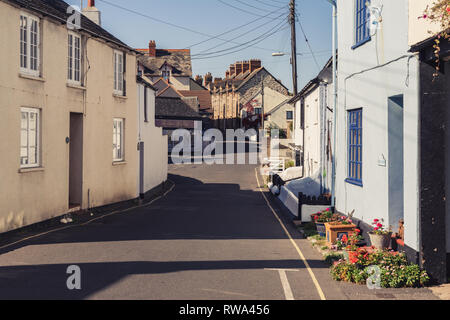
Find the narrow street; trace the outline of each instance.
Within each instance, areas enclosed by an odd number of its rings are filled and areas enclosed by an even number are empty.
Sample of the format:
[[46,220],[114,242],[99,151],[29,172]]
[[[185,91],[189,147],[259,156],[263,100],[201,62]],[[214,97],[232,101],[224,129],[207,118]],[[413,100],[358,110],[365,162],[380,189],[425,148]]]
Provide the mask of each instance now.
[[[273,207],[283,222],[279,221],[268,205],[259,189],[255,173],[256,166],[242,165],[203,165],[171,165],[169,179],[176,184],[166,196],[145,207],[138,208],[106,217],[87,224],[51,233],[2,249],[0,257],[0,299],[30,298],[35,299],[221,299],[231,300],[276,299],[321,299],[320,291],[326,299],[411,299],[435,299],[428,289],[369,290],[365,287],[335,282],[330,279],[328,267],[323,263],[320,255],[304,240],[274,202]],[[81,270],[81,290],[68,290],[66,286],[67,277],[66,270],[69,265],[78,265]],[[295,246],[294,242],[307,260],[308,269]],[[282,224],[293,238],[289,239]],[[312,274],[317,281],[315,285]]]

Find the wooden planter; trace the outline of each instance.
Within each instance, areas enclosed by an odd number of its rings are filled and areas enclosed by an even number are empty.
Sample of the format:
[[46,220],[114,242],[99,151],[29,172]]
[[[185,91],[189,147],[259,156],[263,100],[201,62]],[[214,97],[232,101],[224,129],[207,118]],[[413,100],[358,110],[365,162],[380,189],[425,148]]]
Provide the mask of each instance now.
[[326,235],[326,240],[329,245],[333,245],[336,244],[336,240],[342,238],[345,234],[348,237],[355,232],[356,225],[351,224],[347,225],[341,224],[335,224],[325,223]]

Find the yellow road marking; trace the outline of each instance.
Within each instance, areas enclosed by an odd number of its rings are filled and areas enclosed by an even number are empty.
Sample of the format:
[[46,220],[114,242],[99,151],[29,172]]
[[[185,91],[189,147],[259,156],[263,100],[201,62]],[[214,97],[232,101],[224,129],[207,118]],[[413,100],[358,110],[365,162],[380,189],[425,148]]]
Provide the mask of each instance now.
[[255,174],[259,190],[263,196],[266,202],[266,203],[271,210],[273,214],[282,227],[284,231],[290,240],[294,247],[298,253],[301,259],[305,265],[310,275],[319,295],[321,299],[322,300],[326,300],[326,298],[308,262],[300,249],[292,237],[284,224],[276,212],[271,205],[263,191],[260,185],[260,184],[257,172],[257,168],[255,168]]
[[70,228],[88,225],[89,224],[94,221],[110,216],[115,214],[122,213],[135,209],[149,206],[150,205],[156,201],[164,197],[170,192],[172,191],[175,186],[175,183],[171,181],[173,184],[170,189],[163,194],[164,195],[159,196],[148,203],[141,205],[131,207],[127,209],[115,211],[90,220],[84,223],[80,224],[76,224],[54,229],[46,232],[41,233],[25,238],[19,240],[9,244],[0,247],[0,250],[19,243],[35,238],[48,234]]

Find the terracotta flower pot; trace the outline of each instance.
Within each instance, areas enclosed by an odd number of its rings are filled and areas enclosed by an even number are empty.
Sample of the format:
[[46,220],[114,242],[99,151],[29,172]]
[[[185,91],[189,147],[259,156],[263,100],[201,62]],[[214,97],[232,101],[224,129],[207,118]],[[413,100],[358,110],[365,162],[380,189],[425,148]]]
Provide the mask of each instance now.
[[369,238],[370,236],[371,243],[375,248],[383,250],[389,248],[391,239],[391,235],[392,233],[377,235],[379,234],[369,233]]

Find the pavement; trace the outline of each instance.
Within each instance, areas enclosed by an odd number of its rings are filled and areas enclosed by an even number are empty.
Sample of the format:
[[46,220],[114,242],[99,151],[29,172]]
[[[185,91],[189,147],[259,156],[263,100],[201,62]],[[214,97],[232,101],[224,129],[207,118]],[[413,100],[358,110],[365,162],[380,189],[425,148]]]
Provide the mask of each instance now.
[[[321,256],[297,230],[285,210],[265,190],[263,194],[259,188],[254,165],[220,165],[191,164],[187,165],[170,165],[169,179],[175,183],[174,188],[162,198],[149,205],[119,213],[81,225],[49,233],[0,250],[0,299],[102,299],[211,300],[268,300],[373,299],[439,299],[429,288],[411,289],[390,289],[370,290],[365,286],[336,282],[331,279],[328,266],[323,262]],[[68,278],[67,267],[77,265],[81,272],[81,290],[68,290],[66,283]]]

